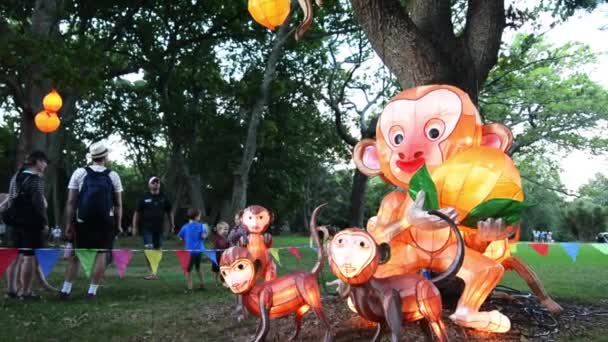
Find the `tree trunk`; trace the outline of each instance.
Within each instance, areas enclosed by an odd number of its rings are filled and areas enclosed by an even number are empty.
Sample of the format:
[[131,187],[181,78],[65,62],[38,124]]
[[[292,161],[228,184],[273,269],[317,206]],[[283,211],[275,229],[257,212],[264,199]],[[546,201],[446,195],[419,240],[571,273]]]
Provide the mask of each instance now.
[[[49,144],[49,136],[37,130],[34,121],[34,116],[43,109],[42,102],[44,95],[51,91],[52,87],[51,81],[44,77],[47,67],[43,64],[33,64],[28,71],[29,76],[26,82],[24,91],[21,105],[22,109],[21,116],[21,129],[17,151],[16,161],[19,165],[25,160],[25,156],[31,151],[35,149],[46,151]],[[48,38],[54,35],[58,32],[58,22],[56,18],[58,7],[58,0],[36,0],[31,20],[31,32],[36,36],[43,38]]]
[[366,193],[368,177],[362,173],[357,169],[354,170],[353,179],[351,197],[351,201],[350,224],[353,227],[357,227],[364,228],[364,216],[366,197]]
[[490,70],[496,62],[502,34],[505,26],[505,15],[504,0],[469,0],[464,31],[457,38],[451,19],[451,2],[442,0],[411,0],[411,12],[398,0],[351,0],[352,6],[361,25],[376,52],[387,66],[397,77],[403,88],[439,83],[454,85],[464,89],[476,103],[480,89]]
[[273,43],[272,49],[268,57],[262,83],[260,87],[260,95],[251,110],[246,139],[240,164],[233,173],[233,185],[230,208],[230,212],[234,213],[246,206],[249,172],[254,159],[257,148],[257,129],[259,125],[263,111],[266,109],[269,98],[270,87],[275,78],[277,65],[283,53],[283,48],[290,35],[289,28],[292,15],[291,14],[284,24],[279,29]]

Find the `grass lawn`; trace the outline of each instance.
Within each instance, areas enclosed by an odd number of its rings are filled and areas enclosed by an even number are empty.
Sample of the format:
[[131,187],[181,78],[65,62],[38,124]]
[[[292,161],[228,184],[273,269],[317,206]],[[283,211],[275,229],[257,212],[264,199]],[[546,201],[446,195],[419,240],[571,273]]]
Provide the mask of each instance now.
[[[66,302],[59,301],[55,294],[43,293],[44,300],[38,302],[0,301],[0,340],[104,340],[191,340],[206,341],[244,339],[234,330],[241,325],[226,317],[231,315],[235,300],[229,290],[213,283],[209,263],[203,263],[208,290],[185,293],[184,279],[176,256],[171,252],[165,252],[159,268],[160,280],[150,281],[142,279],[148,272],[143,252],[136,252],[123,279],[119,279],[113,266],[109,268],[96,301],[87,301],[84,297],[89,284],[82,273],[74,285],[73,298]],[[587,245],[582,245],[576,264],[557,244],[552,246],[547,257],[540,256],[528,246],[520,244],[516,254],[530,264],[543,281],[549,293],[557,299],[587,303],[602,303],[608,307],[608,255],[604,255]],[[280,250],[281,265],[278,270],[282,273],[297,269],[309,270],[315,262],[316,251],[306,248],[299,248],[304,260],[300,263],[286,250]],[[304,246],[308,244],[308,237],[276,236],[274,242],[276,247],[289,246]],[[49,282],[56,286],[61,286],[65,262],[59,262],[49,276]],[[526,285],[511,272],[505,276],[503,284],[527,291]],[[117,248],[141,248],[139,240],[131,238],[118,241]],[[174,239],[166,242],[164,248],[181,248],[181,243]],[[334,278],[326,266],[322,277],[326,281]],[[244,322],[252,333],[255,329],[255,322]],[[598,331],[598,340],[605,331]],[[6,283],[3,279],[0,284],[4,288]],[[331,322],[336,326],[340,322]]]

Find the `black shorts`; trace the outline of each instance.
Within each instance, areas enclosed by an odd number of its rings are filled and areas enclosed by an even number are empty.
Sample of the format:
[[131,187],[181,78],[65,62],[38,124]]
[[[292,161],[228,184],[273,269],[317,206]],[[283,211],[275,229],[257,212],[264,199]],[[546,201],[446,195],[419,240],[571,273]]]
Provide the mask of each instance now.
[[74,248],[85,249],[99,249],[99,252],[106,252],[112,249],[114,239],[116,235],[113,226],[112,222],[100,222],[96,223],[78,222],[76,225],[74,241]]
[[16,247],[20,248],[19,253],[26,256],[31,256],[35,255],[35,249],[42,248],[44,245],[44,241],[42,232],[42,228],[38,226],[34,227],[30,226],[24,226],[20,227],[18,226],[13,228],[13,236]]
[[195,267],[198,272],[200,270],[201,258],[201,254],[199,253],[193,254],[195,253],[191,253],[190,256],[189,264],[187,270],[189,272],[191,272]]
[[[215,273],[219,273],[220,269],[218,265],[216,263],[212,262],[211,263],[212,267],[212,271]],[[223,251],[223,250],[221,251],[215,251],[216,255],[216,259],[218,263],[220,262]]]

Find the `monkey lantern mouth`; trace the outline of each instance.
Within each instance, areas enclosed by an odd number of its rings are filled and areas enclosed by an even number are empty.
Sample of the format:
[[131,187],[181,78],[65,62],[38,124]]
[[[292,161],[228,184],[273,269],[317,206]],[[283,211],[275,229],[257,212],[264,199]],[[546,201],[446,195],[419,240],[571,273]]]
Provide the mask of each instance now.
[[233,292],[237,293],[241,290],[247,285],[247,281],[242,281],[244,282],[237,283],[233,283],[230,287]]
[[409,173],[414,173],[420,169],[425,163],[425,159],[424,157],[420,157],[407,161],[397,160],[396,163],[397,167],[402,171]]
[[357,268],[353,267],[350,263],[345,263],[340,267],[342,270],[345,276],[349,277],[352,276],[353,276],[357,274],[353,274],[357,271]]

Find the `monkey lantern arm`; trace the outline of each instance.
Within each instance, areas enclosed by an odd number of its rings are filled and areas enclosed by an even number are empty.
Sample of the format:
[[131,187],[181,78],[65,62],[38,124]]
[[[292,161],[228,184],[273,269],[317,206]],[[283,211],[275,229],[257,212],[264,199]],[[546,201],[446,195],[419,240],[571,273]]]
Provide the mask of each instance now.
[[401,307],[401,298],[398,291],[392,289],[388,289],[382,293],[382,304],[386,321],[390,329],[391,333],[391,342],[398,342],[403,318]]
[[264,241],[265,245],[267,248],[271,248],[272,246],[272,235],[269,233],[264,233],[263,238],[264,236]]

